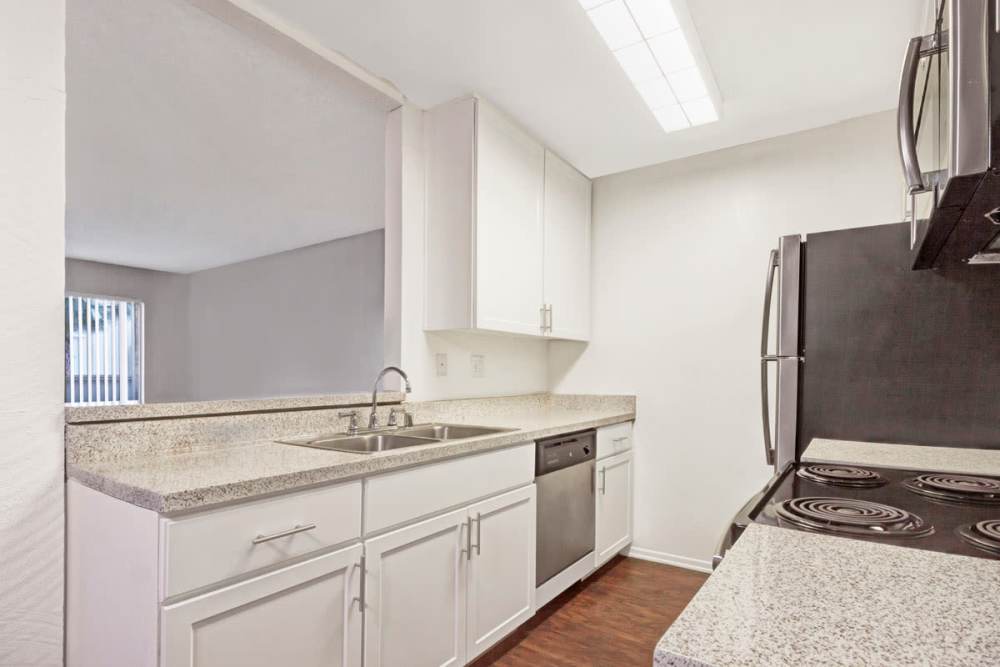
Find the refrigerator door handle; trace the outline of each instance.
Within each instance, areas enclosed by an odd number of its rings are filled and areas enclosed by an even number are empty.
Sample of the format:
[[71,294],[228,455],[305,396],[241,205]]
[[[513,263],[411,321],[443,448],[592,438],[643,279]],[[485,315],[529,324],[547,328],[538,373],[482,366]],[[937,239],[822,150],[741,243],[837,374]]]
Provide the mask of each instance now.
[[768,344],[771,309],[775,272],[779,264],[779,254],[777,249],[772,249],[769,256],[766,282],[765,286],[761,342],[761,391],[762,419],[765,455],[765,460],[768,465],[774,465],[774,450],[772,442],[771,433],[768,394],[769,379],[768,364],[777,361],[779,357],[768,354]]
[[775,272],[779,265],[779,251],[776,249],[772,249],[769,254],[768,265],[764,296],[763,317],[761,339],[761,349],[760,353],[762,358],[768,355],[769,329],[772,297]]

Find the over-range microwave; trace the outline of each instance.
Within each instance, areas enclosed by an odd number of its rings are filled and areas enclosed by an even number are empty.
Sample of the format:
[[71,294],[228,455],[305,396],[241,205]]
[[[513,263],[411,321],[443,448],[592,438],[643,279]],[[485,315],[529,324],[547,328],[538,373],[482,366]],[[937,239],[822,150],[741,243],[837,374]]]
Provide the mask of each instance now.
[[1000,0],[936,0],[933,6],[933,33],[911,39],[906,50],[901,78],[898,113],[898,142],[910,207],[912,267],[917,270],[964,263],[1000,263],[1000,88]]

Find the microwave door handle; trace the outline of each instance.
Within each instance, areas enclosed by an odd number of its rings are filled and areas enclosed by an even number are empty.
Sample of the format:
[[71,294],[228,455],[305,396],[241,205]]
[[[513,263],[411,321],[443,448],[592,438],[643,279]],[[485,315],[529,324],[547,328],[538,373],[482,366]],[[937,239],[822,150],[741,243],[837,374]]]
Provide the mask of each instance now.
[[767,465],[774,465],[774,451],[771,438],[771,433],[768,394],[768,364],[777,361],[777,356],[768,354],[768,345],[771,305],[774,286],[774,276],[779,264],[779,257],[778,250],[774,249],[770,251],[764,297],[763,317],[761,339],[761,388],[762,418],[765,458]]
[[914,37],[909,42],[904,59],[900,83],[897,117],[898,146],[909,196],[926,191],[921,173],[917,151],[913,115],[916,82],[923,41],[923,37]]

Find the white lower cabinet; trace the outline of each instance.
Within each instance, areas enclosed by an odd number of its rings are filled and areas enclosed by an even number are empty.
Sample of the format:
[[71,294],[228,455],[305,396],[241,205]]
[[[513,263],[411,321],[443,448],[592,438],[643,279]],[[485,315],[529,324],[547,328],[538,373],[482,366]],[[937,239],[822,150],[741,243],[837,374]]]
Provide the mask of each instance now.
[[301,667],[361,666],[362,615],[359,607],[363,547],[356,545],[303,562],[163,608],[161,614],[161,667],[273,667],[277,665],[294,665]]
[[535,604],[536,487],[532,485],[479,503],[469,508],[471,547],[468,576],[467,615],[467,660],[472,660],[534,614]]
[[535,507],[535,486],[531,485],[366,541],[366,590],[365,667],[464,665],[534,613]]
[[598,460],[596,466],[596,491],[595,495],[596,511],[595,565],[599,567],[632,542],[632,508],[633,478],[632,451],[627,452]]
[[404,665],[421,666],[463,665],[465,660],[465,619],[468,530],[467,511],[463,509],[427,520],[366,541],[366,588],[365,663],[367,667]]

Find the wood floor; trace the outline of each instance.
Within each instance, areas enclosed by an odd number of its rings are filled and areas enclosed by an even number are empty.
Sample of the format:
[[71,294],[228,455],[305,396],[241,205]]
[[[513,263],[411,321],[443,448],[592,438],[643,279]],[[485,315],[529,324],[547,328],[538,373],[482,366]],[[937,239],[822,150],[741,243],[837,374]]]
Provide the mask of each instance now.
[[617,557],[585,581],[575,585],[537,612],[533,618],[474,662],[473,667],[495,665],[501,667],[599,667],[652,666],[653,647],[707,578],[705,574],[630,558]]

